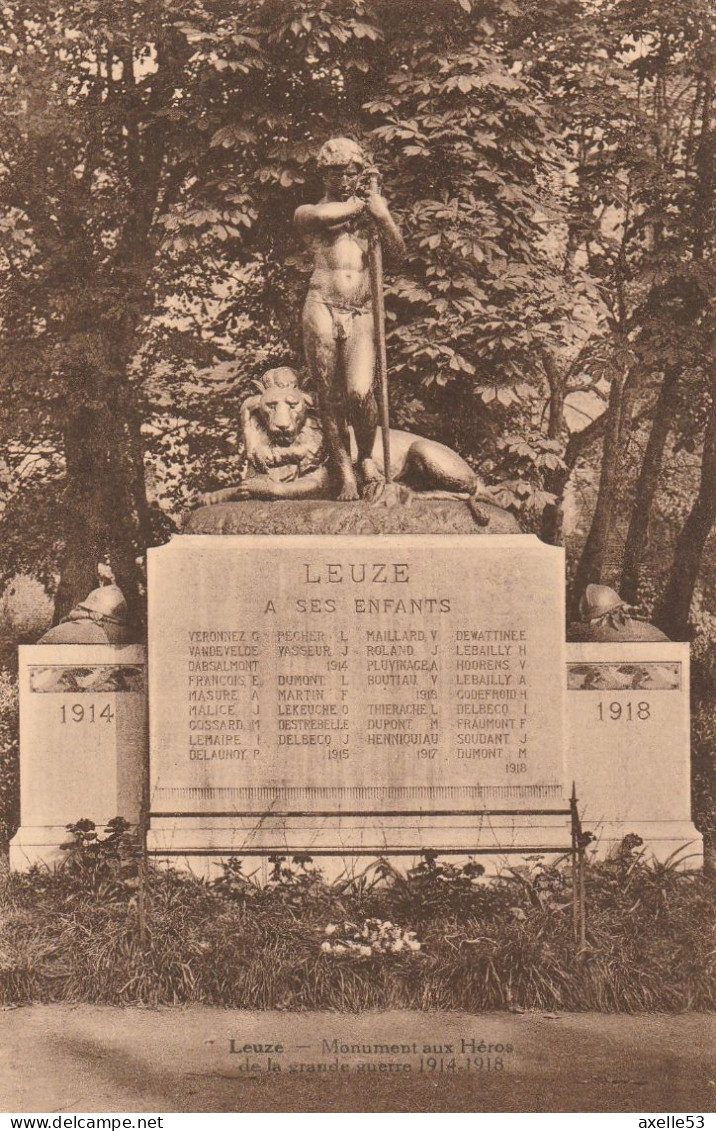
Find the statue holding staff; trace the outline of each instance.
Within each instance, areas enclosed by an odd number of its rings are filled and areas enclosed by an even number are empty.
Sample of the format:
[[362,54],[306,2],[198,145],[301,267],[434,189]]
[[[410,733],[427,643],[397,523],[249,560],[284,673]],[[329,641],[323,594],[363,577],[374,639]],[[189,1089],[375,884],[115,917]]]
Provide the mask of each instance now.
[[[376,232],[388,260],[397,261],[404,253],[404,242],[386,201],[373,184],[366,186],[367,159],[360,146],[349,138],[335,138],[326,142],[317,156],[324,180],[324,196],[317,204],[300,206],[295,213],[295,224],[314,255],[314,266],[303,311],[302,327],[305,361],[318,395],[329,468],[338,500],[355,500],[369,487],[382,479],[372,455],[377,433],[378,411],[374,388],[376,365],[376,329],[372,303],[369,249],[371,235]],[[356,439],[358,479],[351,460],[348,428],[351,424]]]
[[[311,395],[302,388],[299,372],[285,366],[267,371],[241,406],[241,429],[247,465],[240,482],[202,495],[203,506],[246,500],[368,499],[383,506],[407,505],[416,493],[424,498],[465,499],[478,526],[487,527],[491,519],[480,503],[495,504],[480,477],[458,453],[436,441],[390,427],[382,277],[383,252],[393,262],[404,254],[404,242],[379,187],[377,171],[369,167],[361,147],[349,138],[334,138],[324,144],[317,157],[324,176],[324,196],[317,204],[298,207],[294,221],[313,254],[313,270],[303,310],[304,359],[318,396],[320,413],[317,417]],[[376,383],[380,389],[380,404],[376,399]]]

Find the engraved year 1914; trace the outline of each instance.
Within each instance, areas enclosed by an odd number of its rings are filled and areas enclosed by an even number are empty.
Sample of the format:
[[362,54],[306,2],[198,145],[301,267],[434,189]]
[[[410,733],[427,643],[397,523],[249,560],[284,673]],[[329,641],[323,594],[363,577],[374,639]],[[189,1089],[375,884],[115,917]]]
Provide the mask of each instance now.
[[110,703],[104,705],[91,703],[86,706],[76,703],[70,706],[62,705],[60,709],[61,723],[66,724],[70,722],[79,723],[112,722],[114,718],[114,712]]

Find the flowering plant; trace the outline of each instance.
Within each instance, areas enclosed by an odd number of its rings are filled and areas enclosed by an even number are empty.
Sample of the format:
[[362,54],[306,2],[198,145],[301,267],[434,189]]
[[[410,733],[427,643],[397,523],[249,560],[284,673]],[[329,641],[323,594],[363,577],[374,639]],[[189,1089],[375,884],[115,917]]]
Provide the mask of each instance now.
[[365,920],[362,927],[347,921],[341,924],[329,924],[324,931],[326,938],[322,941],[320,949],[324,954],[345,955],[362,958],[368,958],[382,954],[415,954],[421,951],[421,943],[417,940],[415,931],[406,931],[389,921],[373,918]]

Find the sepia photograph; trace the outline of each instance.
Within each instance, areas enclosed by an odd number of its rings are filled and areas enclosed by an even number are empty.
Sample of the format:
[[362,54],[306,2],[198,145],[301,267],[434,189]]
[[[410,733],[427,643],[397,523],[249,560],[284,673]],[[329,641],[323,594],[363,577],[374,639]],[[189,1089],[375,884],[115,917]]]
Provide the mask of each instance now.
[[629,1124],[702,1127],[714,1103],[714,893],[716,869],[716,395],[714,359],[713,9],[704,0],[7,0],[0,7],[0,1069],[0,1107],[10,1128],[176,1128],[188,1113],[492,1113],[534,1124],[544,1113],[632,1113]]

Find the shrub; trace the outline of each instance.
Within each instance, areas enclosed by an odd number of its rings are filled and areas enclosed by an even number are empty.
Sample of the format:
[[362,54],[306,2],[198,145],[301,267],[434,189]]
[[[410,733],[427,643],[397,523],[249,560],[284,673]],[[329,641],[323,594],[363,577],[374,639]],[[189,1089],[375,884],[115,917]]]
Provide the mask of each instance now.
[[392,919],[403,920],[407,915],[418,924],[437,915],[494,914],[506,911],[514,900],[513,886],[508,878],[487,878],[483,865],[471,859],[461,865],[440,859],[436,850],[427,849],[422,852],[419,863],[403,873],[384,860],[378,861],[374,868],[374,882],[356,893],[365,909],[376,915],[386,914]]
[[123,817],[115,817],[107,825],[103,834],[98,833],[94,822],[85,818],[66,827],[72,838],[60,847],[68,854],[60,867],[54,874],[60,886],[64,888],[68,897],[92,894],[104,900],[124,902],[135,894],[138,883],[140,849],[137,834]]
[[232,901],[242,905],[250,902],[257,907],[281,907],[296,913],[325,911],[334,905],[336,898],[335,889],[326,882],[322,870],[314,865],[309,854],[297,854],[291,857],[273,854],[267,858],[271,868],[266,884],[262,887],[254,875],[249,876],[245,874],[242,861],[233,856],[222,864],[222,873],[212,884],[213,889]]
[[0,641],[14,645],[26,643],[33,643],[51,626],[53,614],[53,602],[42,583],[35,578],[25,574],[18,574],[8,582],[0,598]]

